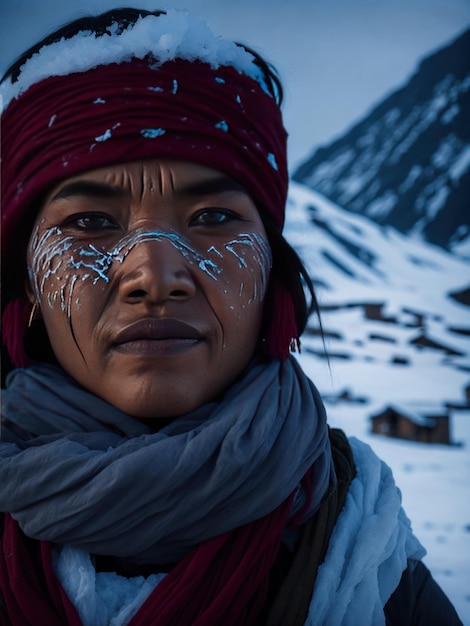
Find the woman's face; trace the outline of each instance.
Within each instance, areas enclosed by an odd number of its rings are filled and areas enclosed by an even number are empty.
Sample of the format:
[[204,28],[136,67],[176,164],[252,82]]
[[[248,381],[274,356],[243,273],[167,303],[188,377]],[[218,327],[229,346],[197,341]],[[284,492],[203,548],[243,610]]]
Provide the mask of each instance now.
[[172,160],[154,160],[108,167],[72,177],[59,184],[47,198],[37,218],[29,244],[28,261],[32,298],[38,302],[55,356],[67,372],[85,388],[136,418],[171,418],[191,410],[218,396],[240,373],[252,356],[257,343],[271,259],[265,231],[254,201],[236,181],[218,171],[194,163]]

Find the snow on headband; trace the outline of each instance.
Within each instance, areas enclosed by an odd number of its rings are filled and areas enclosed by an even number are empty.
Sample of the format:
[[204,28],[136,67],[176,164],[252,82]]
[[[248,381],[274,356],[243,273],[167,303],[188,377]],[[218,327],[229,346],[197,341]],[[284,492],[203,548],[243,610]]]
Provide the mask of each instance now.
[[[286,136],[279,107],[267,89],[262,72],[249,52],[234,43],[213,35],[205,23],[185,13],[172,10],[166,14],[142,17],[123,31],[112,27],[105,35],[83,32],[43,48],[23,65],[17,81],[5,81],[1,88],[4,107],[2,118],[2,229],[3,257],[9,263],[24,264],[24,259],[16,257],[18,227],[44,192],[59,181],[84,171],[113,164],[148,158],[170,157],[193,161],[224,171],[243,184],[266,215],[282,230],[288,181],[286,157]],[[11,300],[5,311],[3,329],[4,340],[16,366],[24,364],[23,337],[26,327],[24,294],[12,301],[13,295],[5,294]]]
[[203,62],[216,69],[220,66],[230,66],[255,79],[266,89],[262,71],[253,61],[253,56],[246,50],[232,41],[215,35],[204,21],[184,11],[170,9],[166,13],[141,17],[123,31],[116,22],[102,35],[88,31],[82,31],[71,37],[45,46],[24,63],[17,80],[2,85],[1,90],[5,109],[11,100],[17,97],[32,85],[51,76],[64,76],[77,72],[84,72],[99,66],[145,58],[151,53],[159,65],[177,59]]

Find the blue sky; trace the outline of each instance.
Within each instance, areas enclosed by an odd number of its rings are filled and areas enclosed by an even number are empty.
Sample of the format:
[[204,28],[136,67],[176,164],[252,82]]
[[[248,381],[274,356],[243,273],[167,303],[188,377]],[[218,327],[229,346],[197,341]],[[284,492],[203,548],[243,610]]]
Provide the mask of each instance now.
[[289,152],[291,169],[309,155],[314,148],[329,141],[359,119],[385,95],[402,84],[412,74],[421,58],[450,41],[470,26],[470,0],[289,0],[141,0],[80,0],[2,0],[0,7],[0,68],[4,69],[21,51],[64,22],[87,13],[98,13],[114,6],[138,6],[144,8],[184,8],[205,18],[214,30],[252,46],[273,62],[280,72],[286,91],[284,110],[285,123],[289,133]]

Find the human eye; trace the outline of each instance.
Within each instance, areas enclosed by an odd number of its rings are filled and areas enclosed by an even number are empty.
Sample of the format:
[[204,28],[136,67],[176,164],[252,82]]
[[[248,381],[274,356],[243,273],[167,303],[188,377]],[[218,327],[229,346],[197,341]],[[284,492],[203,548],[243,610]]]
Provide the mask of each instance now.
[[111,230],[116,230],[118,226],[114,218],[106,214],[97,212],[86,212],[72,215],[66,218],[61,224],[62,228],[71,229],[75,229],[79,231],[89,232]]
[[192,226],[217,226],[224,225],[237,220],[240,219],[237,214],[230,210],[216,207],[217,208],[208,208],[198,211],[192,218],[190,224]]

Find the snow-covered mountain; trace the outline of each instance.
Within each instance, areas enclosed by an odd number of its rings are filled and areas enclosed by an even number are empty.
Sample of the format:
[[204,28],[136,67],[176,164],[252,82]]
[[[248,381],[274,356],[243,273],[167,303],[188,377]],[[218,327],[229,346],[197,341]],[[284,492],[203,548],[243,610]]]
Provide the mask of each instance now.
[[[402,234],[390,227],[383,227],[362,216],[345,211],[316,192],[292,182],[287,213],[286,235],[305,261],[316,286],[330,361],[335,368],[342,362],[353,378],[359,370],[370,374],[349,380],[352,394],[384,402],[395,400],[426,400],[462,404],[464,386],[470,383],[470,307],[456,299],[455,294],[464,293],[470,278],[470,263],[436,246]],[[303,350],[324,359],[324,351],[317,321],[313,316],[303,340]],[[429,376],[413,376],[413,384],[397,383],[423,367],[429,368],[431,364],[436,368],[436,384],[429,386]],[[371,388],[370,377],[379,364],[388,371],[386,389],[377,382]],[[397,385],[390,384],[396,376]]]
[[[469,283],[470,263],[439,247],[400,233],[391,227],[378,225],[366,217],[344,210],[308,187],[291,182],[285,235],[303,259],[316,285],[330,362],[326,360],[317,320],[313,316],[302,340],[302,353],[297,357],[322,393],[326,405],[329,423],[367,442],[392,468],[415,532],[428,551],[425,561],[456,607],[465,625],[470,626],[470,596],[467,589],[470,576],[470,500],[467,495],[470,472],[470,411],[464,393],[470,382],[470,302],[456,294],[465,294]],[[388,403],[441,406],[450,414],[452,445],[425,444],[399,440],[372,434],[370,417]]]
[[418,69],[405,86],[392,93],[347,132],[328,146],[318,149],[293,175],[293,179],[319,191],[348,210],[366,215],[380,224],[392,225],[401,232],[417,234],[429,241],[460,254],[470,256],[470,91],[470,29],[449,45],[424,59]]

